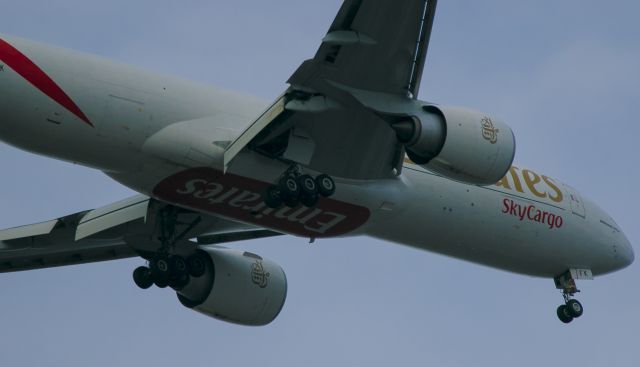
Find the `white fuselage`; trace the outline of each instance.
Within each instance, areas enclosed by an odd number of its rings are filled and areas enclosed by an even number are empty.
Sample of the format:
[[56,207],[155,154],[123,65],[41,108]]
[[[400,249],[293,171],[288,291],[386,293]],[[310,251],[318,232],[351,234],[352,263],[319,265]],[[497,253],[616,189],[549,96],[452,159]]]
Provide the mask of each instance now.
[[266,209],[259,196],[260,190],[276,180],[287,166],[252,152],[241,153],[224,177],[194,157],[192,164],[167,160],[144,146],[155,134],[174,124],[206,118],[207,123],[184,125],[226,136],[211,136],[211,141],[229,141],[251,123],[267,105],[264,101],[165,76],[160,76],[90,56],[1,35],[6,42],[26,56],[71,98],[81,113],[41,76],[28,74],[31,65],[0,46],[0,139],[21,149],[96,168],[136,191],[184,207],[304,237],[367,235],[519,273],[553,278],[571,268],[590,269],[596,274],[607,273],[629,265],[634,255],[628,240],[609,215],[567,185],[536,172],[514,167],[498,185],[482,187],[455,182],[407,162],[399,178],[369,181],[336,179],[338,186],[335,196],[315,209]]

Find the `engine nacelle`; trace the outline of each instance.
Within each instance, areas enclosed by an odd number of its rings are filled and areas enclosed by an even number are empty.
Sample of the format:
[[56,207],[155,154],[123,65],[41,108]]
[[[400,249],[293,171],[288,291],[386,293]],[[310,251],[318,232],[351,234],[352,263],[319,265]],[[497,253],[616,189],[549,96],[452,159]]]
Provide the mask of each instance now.
[[251,326],[259,326],[268,324],[274,320],[280,312],[285,302],[287,291],[287,282],[285,274],[282,268],[273,262],[251,253],[219,247],[208,247],[198,251],[206,261],[206,270],[203,276],[194,278],[183,288],[177,291],[178,297],[183,305],[207,315],[224,321]]
[[488,185],[496,183],[505,175],[511,166],[515,155],[515,137],[510,127],[501,121],[468,109],[455,107],[425,106],[419,114],[411,119],[398,122],[393,125],[400,140],[405,143],[407,154],[412,161],[430,170],[449,178],[463,182],[481,185]]

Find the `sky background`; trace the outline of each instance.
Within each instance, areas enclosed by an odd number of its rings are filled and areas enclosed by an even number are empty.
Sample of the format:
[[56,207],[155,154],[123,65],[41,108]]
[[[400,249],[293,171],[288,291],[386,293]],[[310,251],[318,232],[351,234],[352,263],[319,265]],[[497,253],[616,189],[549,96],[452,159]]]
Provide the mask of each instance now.
[[[0,363],[4,366],[222,365],[260,366],[399,365],[468,366],[636,366],[640,357],[640,267],[637,263],[620,272],[579,284],[585,315],[568,326],[560,323],[554,313],[562,298],[551,280],[522,276],[368,238],[322,240],[310,247],[303,239],[288,237],[238,243],[233,246],[250,250],[281,263],[290,281],[287,303],[278,319],[267,327],[253,328],[226,324],[183,308],[170,290],[139,290],[131,280],[131,271],[144,261],[137,259],[0,275]],[[443,104],[463,105],[501,117],[514,128],[518,145],[516,162],[565,181],[602,206],[615,218],[636,248],[640,240],[638,209],[640,69],[640,5],[637,1],[553,0],[530,1],[494,0],[440,0],[419,98]],[[279,0],[193,1],[2,1],[0,10],[0,32],[96,54],[130,64],[244,92],[272,100],[286,87],[285,81],[302,61],[313,56],[342,1]],[[0,144],[0,204],[0,228],[32,223],[107,204],[133,194],[97,171],[29,154]]]

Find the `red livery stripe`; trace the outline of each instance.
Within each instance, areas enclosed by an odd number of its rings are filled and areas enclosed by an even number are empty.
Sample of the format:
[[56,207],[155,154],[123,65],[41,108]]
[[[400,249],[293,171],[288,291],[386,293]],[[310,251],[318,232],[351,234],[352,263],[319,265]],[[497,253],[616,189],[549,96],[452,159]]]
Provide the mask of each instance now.
[[14,47],[0,38],[0,59],[30,83],[46,95],[67,109],[87,124],[93,127],[93,125],[88,118],[65,92],[43,71],[27,57]]

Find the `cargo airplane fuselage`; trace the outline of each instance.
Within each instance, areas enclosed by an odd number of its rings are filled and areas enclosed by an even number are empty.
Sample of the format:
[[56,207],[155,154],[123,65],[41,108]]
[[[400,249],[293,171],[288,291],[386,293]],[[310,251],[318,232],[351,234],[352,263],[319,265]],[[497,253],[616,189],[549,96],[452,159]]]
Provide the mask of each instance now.
[[[335,196],[321,199],[316,207],[270,208],[262,201],[262,193],[287,167],[287,163],[250,151],[242,151],[226,173],[210,164],[208,155],[188,140],[196,135],[222,147],[233,141],[268,105],[258,99],[136,69],[91,56],[8,36],[0,36],[0,139],[21,149],[98,169],[135,191],[177,206],[293,235],[309,238],[367,235],[518,273],[544,277],[556,277],[571,269],[588,269],[596,276],[629,266],[634,257],[632,248],[622,231],[608,214],[571,187],[554,178],[520,166],[513,166],[502,180],[491,186],[479,186],[461,183],[433,173],[407,160],[397,178],[373,180],[335,179],[337,187]],[[165,139],[167,129],[184,132],[183,138]],[[182,159],[166,159],[165,150]]]

